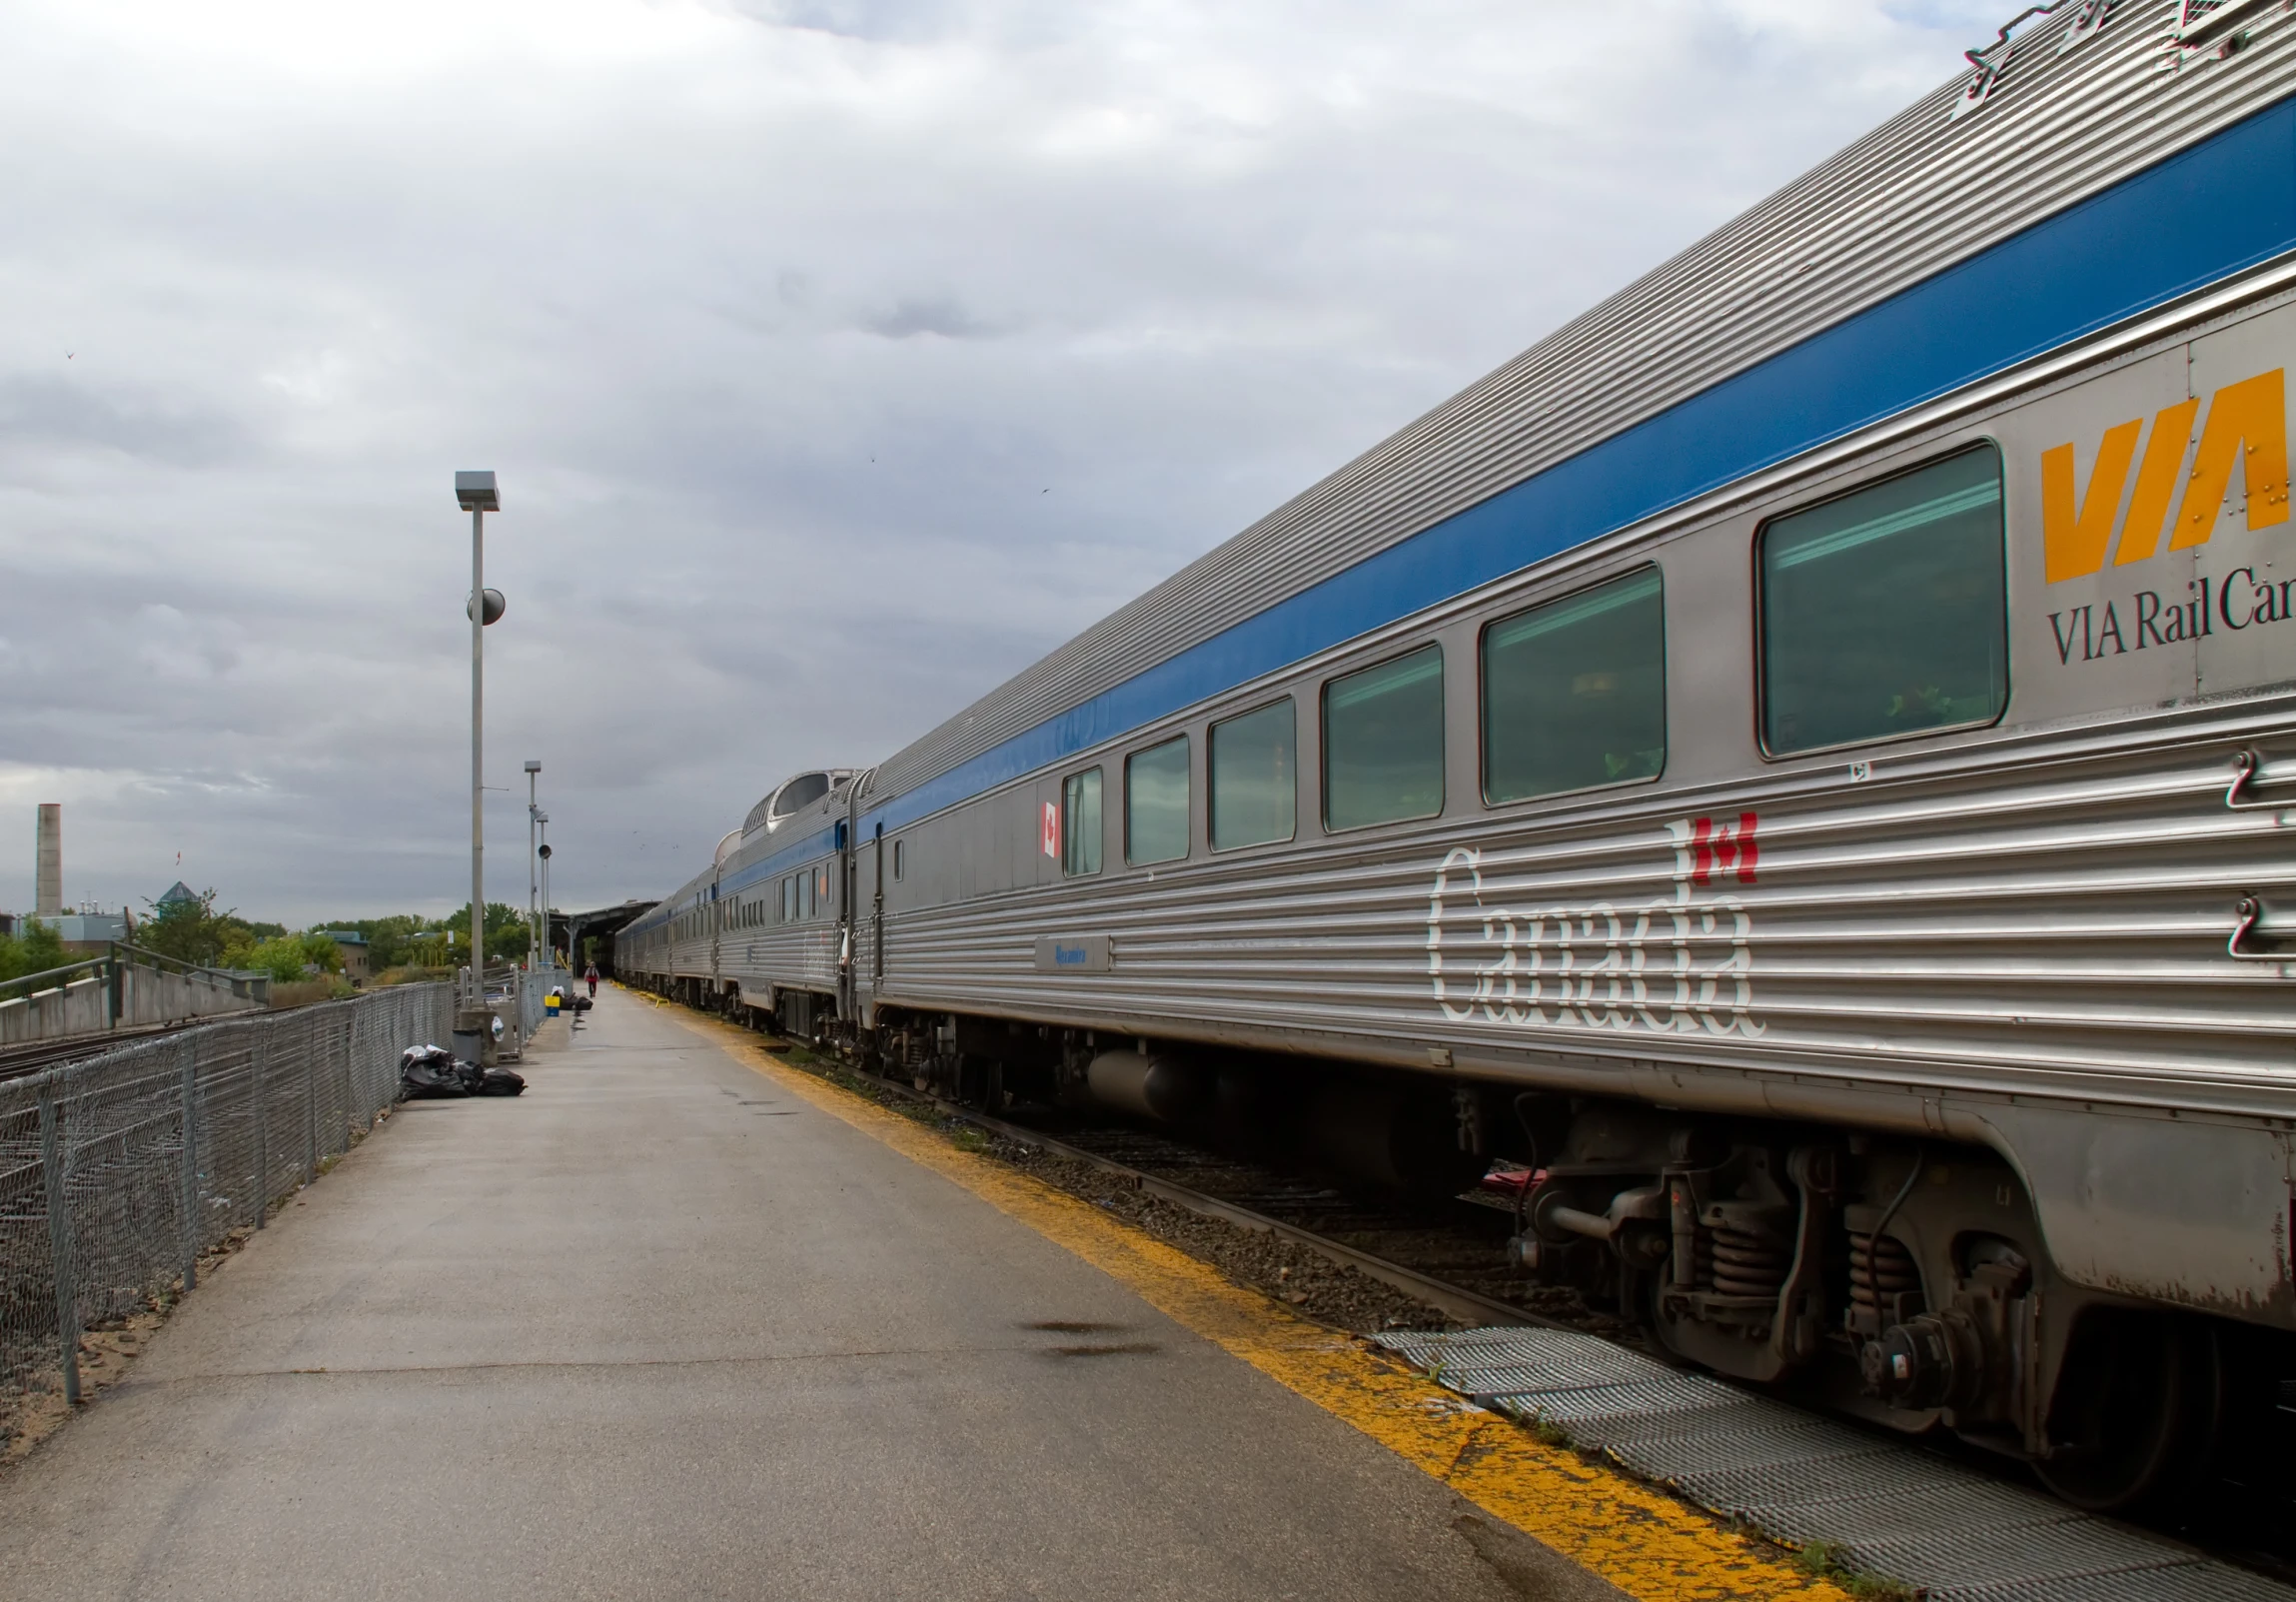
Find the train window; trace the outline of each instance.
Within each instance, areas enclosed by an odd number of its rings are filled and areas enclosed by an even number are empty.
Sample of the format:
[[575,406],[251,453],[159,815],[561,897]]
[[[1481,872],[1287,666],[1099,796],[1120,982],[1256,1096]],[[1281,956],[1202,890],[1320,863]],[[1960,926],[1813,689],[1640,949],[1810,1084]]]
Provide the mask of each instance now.
[[1762,739],[1767,753],[1781,755],[1997,720],[2007,700],[2004,537],[1999,453],[1988,442],[1765,525],[1759,536]]
[[1101,870],[1104,827],[1102,805],[1103,775],[1098,767],[1069,777],[1064,781],[1060,822],[1062,872],[1069,876],[1095,874]]
[[1210,844],[1219,850],[1294,838],[1297,795],[1295,707],[1288,699],[1211,726],[1208,747],[1208,774]]
[[800,916],[806,919],[812,918],[816,912],[813,875],[809,872],[798,874],[799,890]]
[[892,844],[892,877],[898,881],[904,876],[905,864],[905,841],[901,838],[896,838]]
[[786,783],[782,790],[773,797],[771,815],[776,819],[787,816],[827,795],[831,787],[830,775],[818,772],[800,776]]
[[1126,857],[1133,864],[1147,864],[1183,858],[1188,854],[1189,827],[1190,752],[1189,739],[1184,735],[1132,755],[1126,762]]
[[1327,829],[1340,830],[1439,813],[1443,805],[1443,661],[1440,647],[1431,645],[1400,658],[1328,682],[1323,693],[1324,819]]
[[1494,803],[1653,778],[1662,771],[1666,759],[1665,638],[1661,575],[1655,567],[1490,624],[1481,638],[1484,799]]
[[815,874],[817,901],[824,914],[833,911],[833,903],[830,891],[829,869],[825,865],[816,869]]
[[797,919],[797,905],[794,877],[785,877],[781,882],[782,900],[782,921],[793,922]]

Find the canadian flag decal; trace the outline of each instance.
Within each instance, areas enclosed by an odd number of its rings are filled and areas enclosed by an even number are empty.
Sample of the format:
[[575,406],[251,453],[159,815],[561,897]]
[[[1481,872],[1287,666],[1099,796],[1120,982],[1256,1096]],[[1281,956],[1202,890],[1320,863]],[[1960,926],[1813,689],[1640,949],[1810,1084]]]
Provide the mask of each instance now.
[[1042,804],[1040,839],[1041,852],[1047,857],[1057,858],[1060,850],[1060,808],[1057,802],[1047,801]]
[[1758,852],[1756,837],[1757,813],[1742,812],[1734,826],[1705,816],[1694,820],[1691,843],[1694,859],[1691,881],[1694,885],[1707,885],[1718,875],[1734,875],[1739,883],[1755,883]]

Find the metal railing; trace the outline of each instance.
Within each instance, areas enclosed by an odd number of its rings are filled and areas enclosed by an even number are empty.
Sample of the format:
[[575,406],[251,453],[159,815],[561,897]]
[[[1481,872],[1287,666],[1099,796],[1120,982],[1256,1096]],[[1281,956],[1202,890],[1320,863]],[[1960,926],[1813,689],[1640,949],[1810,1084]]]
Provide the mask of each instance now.
[[546,1001],[549,991],[556,986],[571,999],[574,988],[574,976],[567,969],[554,966],[539,966],[521,974],[518,999],[524,1035],[530,1040],[547,1015]]
[[505,1059],[523,1059],[524,1050],[547,1015],[546,997],[554,986],[573,996],[574,976],[566,969],[544,965],[531,969],[508,965],[488,970],[483,991],[466,965],[455,973],[453,1008],[459,1017],[484,1009],[493,1013],[504,1022],[505,1031],[497,1043]]
[[130,964],[188,977],[204,977],[259,1005],[265,1000],[268,975],[205,966],[149,950],[123,941],[112,941],[105,955],[91,956],[52,969],[0,981],[0,1000],[24,997],[43,989],[61,987],[78,977],[103,976],[109,980],[116,1000],[122,969]]
[[60,1380],[68,1401],[79,1399],[78,1342],[83,1330],[142,1308],[177,1285],[195,1285],[199,1256],[242,1226],[262,1228],[273,1203],[309,1180],[356,1139],[398,1095],[400,1054],[407,1046],[445,1041],[452,1026],[452,984],[399,986],[353,999],[185,1028],[0,1084],[0,1402]]

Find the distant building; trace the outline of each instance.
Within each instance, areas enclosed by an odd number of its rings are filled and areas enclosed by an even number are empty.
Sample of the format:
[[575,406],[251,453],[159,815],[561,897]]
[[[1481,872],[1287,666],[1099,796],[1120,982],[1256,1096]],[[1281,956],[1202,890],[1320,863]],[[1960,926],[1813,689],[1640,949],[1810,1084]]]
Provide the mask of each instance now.
[[54,928],[67,950],[76,955],[105,955],[111,942],[128,940],[128,921],[125,911],[110,913],[84,906],[78,911],[43,917],[39,920]]
[[178,880],[158,898],[155,904],[158,908],[164,909],[173,904],[181,902],[196,902],[200,897],[182,881]]
[[355,983],[362,983],[372,974],[367,937],[356,930],[321,930],[321,934],[335,943],[342,957],[344,975]]

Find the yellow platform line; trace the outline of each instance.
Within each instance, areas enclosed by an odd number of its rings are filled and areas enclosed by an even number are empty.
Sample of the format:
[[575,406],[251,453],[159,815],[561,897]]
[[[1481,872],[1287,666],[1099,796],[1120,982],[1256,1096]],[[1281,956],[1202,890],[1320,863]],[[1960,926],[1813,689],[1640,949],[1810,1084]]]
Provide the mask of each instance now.
[[1314,1324],[1258,1292],[1233,1284],[1216,1270],[1061,1190],[987,1157],[958,1149],[939,1133],[774,1058],[743,1030],[680,1014],[680,1024],[716,1039],[736,1057],[790,1093],[951,1181],[1115,1278],[1170,1317],[1398,1454],[1479,1506],[1645,1602],[1714,1602],[1718,1599],[1794,1599],[1798,1602],[1850,1602],[1840,1587],[1806,1576],[1761,1547],[1659,1491],[1565,1449],[1548,1446],[1514,1423],[1477,1409],[1349,1337]]

